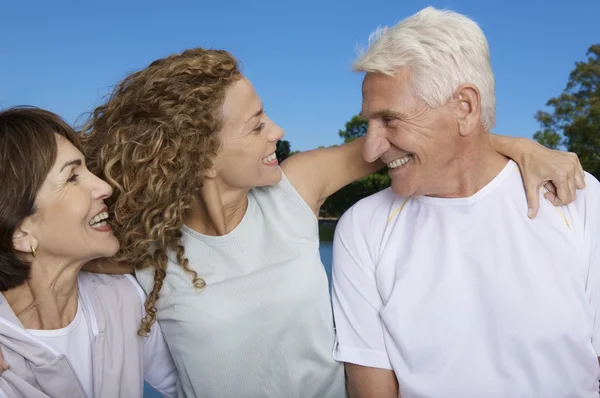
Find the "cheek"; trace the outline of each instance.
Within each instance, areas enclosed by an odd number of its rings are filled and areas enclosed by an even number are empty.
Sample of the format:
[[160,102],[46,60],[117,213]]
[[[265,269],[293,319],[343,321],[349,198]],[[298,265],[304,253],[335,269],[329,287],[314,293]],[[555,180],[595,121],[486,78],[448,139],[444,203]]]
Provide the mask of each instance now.
[[44,226],[44,230],[49,234],[55,234],[59,231],[64,234],[74,234],[81,235],[81,231],[89,220],[88,220],[91,202],[89,195],[85,195],[80,191],[76,191],[64,196],[54,202],[44,209],[42,222]]

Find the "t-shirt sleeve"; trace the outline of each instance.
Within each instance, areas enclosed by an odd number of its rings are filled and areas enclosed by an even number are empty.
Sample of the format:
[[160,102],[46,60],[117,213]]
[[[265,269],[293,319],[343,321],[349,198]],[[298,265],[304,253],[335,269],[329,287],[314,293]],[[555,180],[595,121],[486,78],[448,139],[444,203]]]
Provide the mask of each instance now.
[[354,206],[340,220],[337,226],[333,244],[332,295],[335,322],[336,326],[336,342],[333,355],[335,360],[375,368],[392,369],[385,346],[383,325],[379,313],[383,305],[378,289],[376,279],[376,265],[370,252],[367,238],[376,239],[368,230],[369,220],[368,214],[361,214],[360,208]]
[[579,205],[578,212],[578,218],[580,218],[583,232],[583,252],[584,258],[588,263],[588,277],[586,289],[590,300],[594,315],[592,342],[598,357],[600,357],[600,184],[592,175],[586,174],[586,187],[582,193],[584,197]]
[[146,339],[144,345],[144,378],[148,384],[161,393],[165,397],[177,397],[177,373],[175,365],[167,345],[164,338],[159,324],[156,323],[152,326],[150,334]]
[[[149,335],[144,338],[144,351],[143,356],[144,380],[165,397],[177,397],[177,389],[178,375],[175,364],[165,340],[159,323],[155,322],[152,326]],[[145,293],[132,275],[124,275],[129,279],[136,289],[140,297],[142,305],[142,316],[146,315],[144,304],[146,297]]]

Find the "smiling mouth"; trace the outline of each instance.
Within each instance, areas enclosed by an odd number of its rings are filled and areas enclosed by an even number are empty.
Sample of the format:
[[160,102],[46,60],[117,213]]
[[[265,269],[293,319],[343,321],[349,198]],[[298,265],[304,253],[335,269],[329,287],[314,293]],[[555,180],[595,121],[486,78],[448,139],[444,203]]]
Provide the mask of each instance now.
[[404,156],[393,161],[389,163],[387,163],[388,168],[390,169],[394,169],[402,166],[408,162],[412,158],[412,154],[408,154]]
[[273,153],[263,158],[262,161],[264,163],[270,163],[276,160],[277,159],[276,154],[274,151]]
[[93,217],[89,222],[89,224],[92,228],[99,229],[106,227],[108,224],[106,220],[110,217],[109,216],[108,212],[104,211]]

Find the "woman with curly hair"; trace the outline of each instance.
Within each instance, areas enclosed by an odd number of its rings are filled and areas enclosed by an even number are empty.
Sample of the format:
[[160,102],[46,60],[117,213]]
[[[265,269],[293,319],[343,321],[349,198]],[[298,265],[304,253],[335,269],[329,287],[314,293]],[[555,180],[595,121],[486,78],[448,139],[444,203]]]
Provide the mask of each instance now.
[[[320,149],[292,156],[279,166],[275,156],[276,142],[283,137],[283,130],[269,119],[251,83],[242,74],[235,59],[225,51],[196,48],[156,61],[120,82],[106,103],[95,110],[83,131],[86,155],[92,170],[112,185],[115,194],[107,200],[121,249],[105,270],[117,271],[134,267],[139,282],[149,295],[140,333],[148,333],[154,321],[159,320],[181,377],[181,396],[223,397],[345,397],[344,367],[333,360],[334,328],[326,274],[320,260],[317,213],[325,199],[345,185],[384,166],[361,161],[363,138],[339,147]],[[495,149],[528,166],[523,172],[534,185],[548,179],[544,172],[562,173],[566,161],[579,173],[578,160],[559,152],[553,153],[530,141],[494,137]],[[574,179],[559,184],[569,192],[560,198],[574,194]]]

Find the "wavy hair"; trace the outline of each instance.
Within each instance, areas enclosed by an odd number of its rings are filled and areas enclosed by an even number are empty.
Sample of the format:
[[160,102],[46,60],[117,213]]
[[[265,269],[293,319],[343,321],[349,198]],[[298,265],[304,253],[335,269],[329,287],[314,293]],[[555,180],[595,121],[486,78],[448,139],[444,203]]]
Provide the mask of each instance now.
[[179,264],[192,276],[194,287],[203,288],[206,283],[189,266],[181,241],[184,212],[190,208],[203,182],[203,172],[210,167],[220,145],[217,133],[223,126],[222,108],[227,89],[242,77],[236,60],[227,51],[196,48],[155,61],[146,68],[129,76],[116,86],[106,103],[93,111],[82,130],[82,141],[90,170],[111,184],[115,192],[107,202],[113,215],[113,227],[122,247],[113,260],[143,268],[152,266],[155,270],[154,284],[145,304],[147,314],[138,333],[146,336],[156,319],[156,304],[165,278],[169,252],[174,253]]

